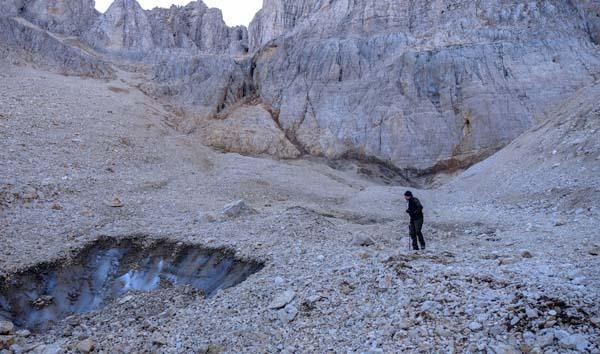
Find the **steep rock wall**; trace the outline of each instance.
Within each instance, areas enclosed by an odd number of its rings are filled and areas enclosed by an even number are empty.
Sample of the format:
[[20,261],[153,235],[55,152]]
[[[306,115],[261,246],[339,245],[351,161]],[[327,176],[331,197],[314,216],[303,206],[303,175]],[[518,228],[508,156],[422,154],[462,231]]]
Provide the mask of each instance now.
[[402,2],[385,0],[363,1],[336,0],[299,2],[282,0],[273,0],[258,14],[250,28],[251,43],[267,43],[255,52],[252,73],[259,97],[279,111],[280,125],[310,153],[335,158],[348,156],[376,158],[399,167],[425,172],[466,166],[502,147],[532,125],[545,109],[580,87],[593,81],[600,71],[598,48],[590,39],[588,23],[583,19],[578,8],[568,2],[560,1],[433,1]]

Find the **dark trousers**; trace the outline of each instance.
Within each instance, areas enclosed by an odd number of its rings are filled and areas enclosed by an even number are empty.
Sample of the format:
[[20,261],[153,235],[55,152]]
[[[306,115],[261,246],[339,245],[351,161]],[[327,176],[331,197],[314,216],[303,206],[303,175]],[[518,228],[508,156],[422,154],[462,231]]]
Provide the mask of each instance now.
[[419,218],[421,219],[411,219],[409,228],[410,234],[412,241],[412,245],[414,250],[419,250],[419,246],[418,243],[420,243],[421,248],[424,249],[425,247],[425,243],[423,235],[421,229],[422,231],[423,222],[423,218]]

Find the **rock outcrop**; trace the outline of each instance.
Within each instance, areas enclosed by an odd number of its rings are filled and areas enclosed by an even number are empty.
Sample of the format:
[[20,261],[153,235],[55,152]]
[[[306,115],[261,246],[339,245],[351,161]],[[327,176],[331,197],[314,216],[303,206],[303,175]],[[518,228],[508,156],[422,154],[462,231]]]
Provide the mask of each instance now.
[[270,112],[261,105],[243,105],[233,109],[222,118],[209,120],[200,124],[198,131],[203,138],[205,144],[226,151],[252,155],[266,154],[280,158],[298,158],[301,154],[286,137],[277,125]]
[[600,81],[578,91],[550,113],[545,121],[530,129],[492,157],[468,169],[445,188],[453,190],[458,190],[479,200],[504,200],[517,203],[522,207],[528,204],[553,205],[555,211],[575,212],[581,207],[580,213],[594,212],[598,215],[599,210],[586,210],[591,206],[600,205],[600,116]]
[[[159,59],[155,59],[155,63],[152,67],[152,81],[143,87],[145,91],[151,92],[156,96],[165,98],[197,116],[204,118],[215,116],[228,106],[232,105],[247,95],[248,89],[245,84],[246,76],[241,65],[232,58],[227,56],[207,55],[185,55],[168,57],[164,56]],[[191,130],[195,127],[191,126],[187,130]]]
[[0,17],[0,57],[16,63],[28,62],[40,67],[70,75],[77,75],[104,79],[113,77],[115,71],[110,64],[100,58],[72,43],[65,43],[65,39],[56,36],[20,17]]
[[260,97],[279,111],[280,125],[312,154],[335,158],[350,156],[375,158],[397,166],[423,172],[462,167],[490,154],[506,144],[536,122],[536,117],[578,88],[591,83],[600,72],[598,49],[591,40],[588,23],[581,17],[579,9],[565,1],[511,2],[510,6],[497,0],[456,2],[434,1],[401,2],[384,0],[367,1],[269,1],[250,27],[251,48],[257,51],[253,62],[253,77]]
[[24,18],[36,25],[44,29],[57,33],[72,35],[80,35],[91,26],[100,14],[94,9],[94,0],[3,0],[0,6],[1,13],[0,16],[19,16]]
[[168,9],[158,8],[149,11],[143,10],[136,0],[116,0],[105,13],[100,16],[84,36],[87,42],[97,49],[135,59],[144,59],[148,61],[157,52],[167,53],[200,54],[241,55],[247,52],[247,43],[248,39],[247,30],[243,27],[230,28],[224,23],[221,11],[217,9],[210,9],[200,1],[191,3],[183,7],[172,6]]

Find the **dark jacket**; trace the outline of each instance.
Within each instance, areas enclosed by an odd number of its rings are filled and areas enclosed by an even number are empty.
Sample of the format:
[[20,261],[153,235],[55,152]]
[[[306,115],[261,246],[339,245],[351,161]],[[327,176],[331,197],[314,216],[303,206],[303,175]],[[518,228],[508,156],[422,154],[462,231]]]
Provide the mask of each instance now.
[[406,211],[410,216],[411,221],[412,220],[416,220],[423,219],[423,207],[418,198],[413,197],[408,200],[408,208]]

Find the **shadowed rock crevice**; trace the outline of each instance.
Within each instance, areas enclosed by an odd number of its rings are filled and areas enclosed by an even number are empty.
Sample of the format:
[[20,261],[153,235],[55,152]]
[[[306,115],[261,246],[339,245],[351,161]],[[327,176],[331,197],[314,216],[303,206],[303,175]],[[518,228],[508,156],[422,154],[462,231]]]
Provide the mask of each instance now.
[[264,266],[259,262],[243,260],[236,258],[233,251],[222,249],[205,249],[197,246],[165,241],[155,241],[140,239],[102,239],[85,247],[70,259],[64,259],[49,263],[39,264],[21,272],[0,278],[0,317],[14,321],[17,325],[32,328],[40,328],[50,322],[57,321],[71,314],[88,312],[100,309],[127,292],[142,291],[150,291],[161,288],[179,286],[191,286],[207,296],[211,296],[218,291],[238,284]]

